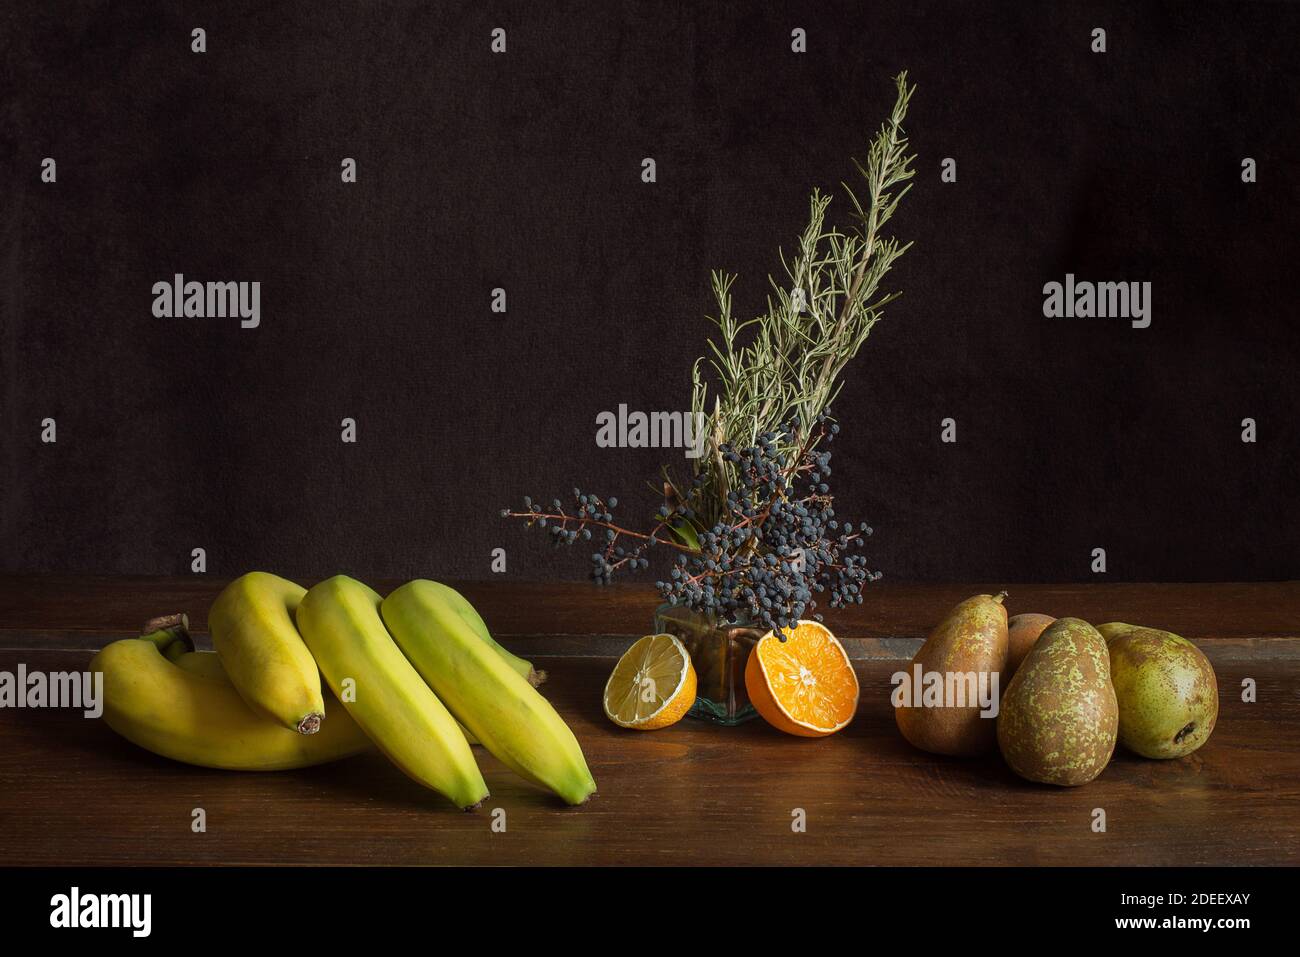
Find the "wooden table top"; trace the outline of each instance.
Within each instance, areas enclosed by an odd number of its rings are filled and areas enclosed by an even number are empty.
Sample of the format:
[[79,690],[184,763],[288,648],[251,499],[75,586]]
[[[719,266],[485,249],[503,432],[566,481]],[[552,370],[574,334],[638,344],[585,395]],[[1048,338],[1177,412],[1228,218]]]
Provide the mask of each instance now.
[[[873,585],[862,607],[828,614],[828,623],[850,648],[863,687],[858,717],[844,732],[823,740],[794,739],[757,720],[728,729],[687,720],[657,733],[619,730],[604,719],[599,696],[616,654],[649,628],[656,600],[651,586],[485,582],[460,585],[504,644],[549,670],[543,689],[580,739],[600,791],[586,807],[570,809],[525,783],[476,748],[492,796],[480,812],[466,815],[410,781],[376,754],[291,773],[229,773],[189,767],[147,753],[117,737],[106,725],[65,710],[0,709],[0,842],[10,863],[35,864],[922,864],[1232,865],[1300,862],[1300,584]],[[899,737],[889,709],[890,679],[944,612],[963,597],[1005,588],[1010,610],[1155,624],[1196,640],[1215,664],[1222,708],[1214,736],[1200,751],[1180,761],[1152,763],[1119,751],[1103,775],[1087,787],[1065,790],[1032,785],[1015,777],[996,755],[973,761],[919,753]],[[162,579],[71,576],[0,576],[0,670],[84,670],[93,651],[157,614],[186,610],[202,642],[207,608],[224,582],[200,576]],[[206,810],[207,833],[191,833],[192,810]],[[1245,678],[1257,682],[1257,702],[1240,700]],[[505,809],[506,832],[493,833],[494,808]],[[806,832],[790,827],[796,808],[806,813]],[[1091,829],[1097,808],[1105,810],[1106,832]]]

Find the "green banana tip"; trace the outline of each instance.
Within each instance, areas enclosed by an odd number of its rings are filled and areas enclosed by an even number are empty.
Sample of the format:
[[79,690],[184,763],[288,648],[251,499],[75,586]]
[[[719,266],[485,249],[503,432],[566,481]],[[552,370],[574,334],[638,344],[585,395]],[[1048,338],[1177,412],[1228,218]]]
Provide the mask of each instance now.
[[593,777],[588,777],[588,784],[589,790],[579,801],[566,801],[571,808],[579,808],[588,805],[592,799],[598,796],[598,792],[596,783]]

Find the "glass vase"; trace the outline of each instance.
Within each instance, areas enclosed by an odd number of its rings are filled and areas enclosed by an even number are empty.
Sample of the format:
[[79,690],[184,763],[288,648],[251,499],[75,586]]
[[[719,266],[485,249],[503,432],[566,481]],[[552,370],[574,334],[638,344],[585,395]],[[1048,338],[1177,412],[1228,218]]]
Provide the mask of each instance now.
[[727,726],[739,724],[754,717],[757,713],[749,702],[744,676],[749,654],[764,632],[747,621],[719,622],[716,618],[665,602],[655,611],[655,633],[668,633],[681,640],[691,658],[697,677],[697,698],[687,716]]

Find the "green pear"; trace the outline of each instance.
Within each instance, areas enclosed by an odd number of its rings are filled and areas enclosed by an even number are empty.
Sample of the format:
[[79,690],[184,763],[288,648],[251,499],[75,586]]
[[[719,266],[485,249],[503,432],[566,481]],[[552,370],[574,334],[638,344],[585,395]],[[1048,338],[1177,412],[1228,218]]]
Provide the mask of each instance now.
[[1101,626],[1102,633],[1108,635],[1113,682],[1119,708],[1119,738],[1126,748],[1146,758],[1163,759],[1183,757],[1201,747],[1212,733],[1218,716],[1217,680],[1210,662],[1192,642],[1175,634],[1156,629],[1113,623]]
[[1097,777],[1108,764],[1116,744],[1118,712],[1106,643],[1102,635],[1087,622],[1074,618],[1059,618],[1044,630],[1017,670],[1003,697],[997,721],[997,738],[1002,754],[1013,771],[1030,781],[1065,786],[1084,785]]
[[1137,629],[1139,626],[1121,622],[1111,622],[1098,625],[1096,627],[1098,631],[1106,641],[1108,645],[1117,638],[1132,631]]

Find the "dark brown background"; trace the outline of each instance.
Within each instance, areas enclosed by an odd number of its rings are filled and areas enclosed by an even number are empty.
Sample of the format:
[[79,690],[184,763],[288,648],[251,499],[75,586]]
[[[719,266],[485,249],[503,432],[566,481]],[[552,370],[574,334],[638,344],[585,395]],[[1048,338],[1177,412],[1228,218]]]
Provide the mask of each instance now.
[[[894,223],[899,237],[917,241],[891,278],[903,292],[850,370],[835,465],[842,513],[876,525],[871,561],[893,579],[1088,580],[1090,549],[1106,547],[1112,580],[1274,579],[1300,576],[1295,313],[1300,9],[1266,4],[1108,4],[1079,9],[915,3],[641,5],[100,3],[0,13],[0,171],[3,176],[0,570],[181,573],[201,545],[216,576],[260,567],[298,575],[487,577],[492,547],[508,548],[510,578],[581,577],[585,554],[556,564],[538,538],[497,518],[499,507],[581,485],[647,509],[659,452],[596,449],[593,418],[600,409],[684,409],[690,361],[704,348],[710,267],[739,271],[738,311],[761,309],[766,275],[802,226],[812,186],[835,187],[892,103],[891,75],[905,67],[919,86],[907,126],[919,155],[917,184]],[[1151,280],[1154,324],[1042,318],[1042,284],[1070,270],[1085,280]],[[151,285],[178,272],[199,280],[262,281],[262,324],[153,318]],[[488,311],[492,286],[509,291],[508,315]],[[339,442],[341,417],[358,419],[359,444]],[[489,31],[506,26],[510,52],[490,54]],[[43,417],[58,419],[58,445],[38,442]],[[1109,53],[1089,52],[1091,27],[1107,28]],[[359,183],[339,183],[343,156],[358,159]],[[958,159],[958,184],[939,183],[942,157]],[[958,420],[959,443],[938,442],[942,417]],[[38,181],[42,157],[58,159],[58,184]],[[1240,183],[1241,157],[1259,161],[1259,183]],[[792,27],[808,29],[809,53],[789,52]],[[1259,444],[1239,441],[1244,416],[1259,420]],[[657,158],[659,183],[640,182],[641,157]],[[190,53],[192,27],[208,30],[208,53]]]

